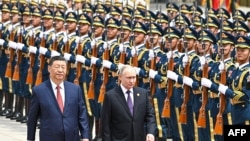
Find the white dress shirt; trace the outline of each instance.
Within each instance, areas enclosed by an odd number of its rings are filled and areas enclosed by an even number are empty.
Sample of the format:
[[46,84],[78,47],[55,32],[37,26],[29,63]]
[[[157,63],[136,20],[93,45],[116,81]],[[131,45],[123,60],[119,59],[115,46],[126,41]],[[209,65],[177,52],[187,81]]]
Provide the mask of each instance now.
[[[59,84],[60,88],[60,93],[62,97],[63,104],[64,106],[65,100],[65,92],[64,83],[63,82]],[[57,99],[57,87],[56,89],[57,85],[50,79],[52,86],[53,91],[56,99]]]

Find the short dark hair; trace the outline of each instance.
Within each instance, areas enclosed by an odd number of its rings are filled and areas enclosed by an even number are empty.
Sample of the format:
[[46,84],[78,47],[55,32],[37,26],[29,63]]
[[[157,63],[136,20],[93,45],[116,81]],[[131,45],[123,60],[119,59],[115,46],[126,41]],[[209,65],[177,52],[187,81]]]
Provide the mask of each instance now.
[[51,66],[52,65],[54,61],[65,61],[67,63],[66,59],[62,56],[55,56],[51,58],[50,57],[49,64],[47,65]]

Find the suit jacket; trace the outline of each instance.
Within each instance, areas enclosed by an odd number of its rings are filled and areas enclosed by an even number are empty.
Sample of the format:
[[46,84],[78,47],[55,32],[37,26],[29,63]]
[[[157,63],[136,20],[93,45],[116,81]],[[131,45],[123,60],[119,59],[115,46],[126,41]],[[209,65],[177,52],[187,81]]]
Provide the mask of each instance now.
[[64,113],[61,112],[54,94],[50,80],[47,80],[40,85],[33,88],[32,96],[30,104],[30,108],[28,120],[28,135],[27,140],[35,140],[35,134],[37,122],[37,119],[40,118],[40,141],[79,141],[79,130],[81,134],[81,138],[88,138],[88,119],[86,109],[84,105],[82,97],[82,93],[80,87],[69,82],[65,81],[64,80],[65,94]]
[[131,114],[125,98],[121,88],[121,86],[114,88],[106,93],[103,105],[101,118],[102,122],[102,135],[103,141],[145,141],[147,133],[155,134],[156,125],[155,120],[154,110],[148,98],[148,91],[144,89],[137,87],[133,88],[134,98],[134,110],[133,116]]

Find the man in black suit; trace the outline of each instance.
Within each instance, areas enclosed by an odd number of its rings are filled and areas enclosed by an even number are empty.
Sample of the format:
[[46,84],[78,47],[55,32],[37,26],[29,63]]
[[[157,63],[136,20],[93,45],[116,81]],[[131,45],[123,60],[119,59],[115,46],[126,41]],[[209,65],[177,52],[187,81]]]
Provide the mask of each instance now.
[[102,135],[103,141],[154,141],[154,137],[156,126],[154,112],[154,110],[149,100],[148,95],[148,90],[137,87],[134,87],[136,80],[136,72],[133,67],[128,65],[123,65],[119,71],[119,78],[121,83],[119,87],[114,88],[106,93],[103,105],[101,118],[102,122]]
[[[37,86],[33,87],[32,96],[30,105],[30,109],[28,119],[27,140],[31,141],[35,140],[36,127],[37,123],[37,119],[40,118],[40,132],[39,141],[79,141],[81,137],[82,141],[89,141],[89,136],[88,119],[86,109],[82,97],[82,92],[79,86],[69,82],[65,81],[67,66],[66,60],[61,56],[55,56],[50,59],[49,63],[48,70],[50,74],[50,79],[45,81],[41,84]],[[79,132],[81,136],[79,138]]]

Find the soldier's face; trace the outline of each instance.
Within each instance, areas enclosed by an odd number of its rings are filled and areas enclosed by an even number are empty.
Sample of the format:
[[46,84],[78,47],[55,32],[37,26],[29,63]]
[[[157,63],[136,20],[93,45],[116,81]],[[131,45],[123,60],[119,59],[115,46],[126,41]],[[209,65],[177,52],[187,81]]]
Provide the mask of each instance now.
[[204,47],[206,48],[203,48],[202,43],[202,41],[199,41],[198,44],[198,52],[202,54],[205,52],[205,55],[211,46],[211,43],[208,41],[204,41]]
[[17,14],[12,14],[13,18],[12,16],[12,23],[17,23],[18,21],[19,15]]
[[40,25],[41,21],[41,17],[35,16],[31,17],[33,18],[32,25],[35,26],[35,27]]
[[88,33],[90,26],[91,25],[85,24],[80,24],[80,32],[81,34],[85,34]]
[[[153,33],[152,35],[153,41],[153,45],[156,46],[159,42],[160,36],[157,34]],[[150,44],[150,34],[148,40]]]
[[134,32],[135,36],[136,36],[135,39],[135,44],[137,45],[143,43],[146,35],[144,33],[138,32]]
[[29,24],[31,19],[29,15],[23,15],[23,20],[24,24]]
[[68,30],[71,31],[75,30],[77,25],[75,22],[67,22],[68,24]]
[[214,35],[216,35],[218,30],[216,27],[214,27],[210,26],[209,29]]
[[8,12],[2,12],[2,22],[8,21],[10,16],[10,13]]
[[45,18],[44,19],[44,27],[46,28],[54,26],[53,25],[53,19]]
[[78,9],[82,9],[82,3],[80,2],[75,2],[75,8]]
[[[169,38],[166,38],[166,48],[169,49],[171,48],[169,47],[175,48],[177,44],[178,40],[177,38],[173,38],[172,37],[171,42],[167,39]],[[171,46],[170,47],[170,45],[171,45]]]
[[250,29],[250,20],[249,21],[248,19],[247,24]]
[[112,39],[116,37],[118,33],[118,28],[110,27],[108,27],[108,28],[107,32],[108,30],[107,35],[108,39]]
[[[224,55],[227,56],[229,56],[231,52],[232,50],[233,52],[233,48],[231,44],[223,44],[224,51]],[[220,51],[222,50],[218,49],[219,54],[222,52]]]
[[124,30],[124,39],[128,39],[130,35],[131,32],[128,30]]
[[248,58],[250,54],[250,50],[247,48],[236,48],[236,52],[237,62],[241,63],[239,64],[243,64],[247,62],[248,62]]
[[64,22],[61,20],[55,20],[56,25],[55,28],[57,30],[63,29],[64,25]]
[[96,37],[98,37],[102,35],[104,28],[99,26],[94,26],[95,30],[95,33],[94,33]]
[[195,45],[196,41],[193,39],[187,39],[187,44],[188,50],[190,50],[194,49],[194,48],[196,44]]

